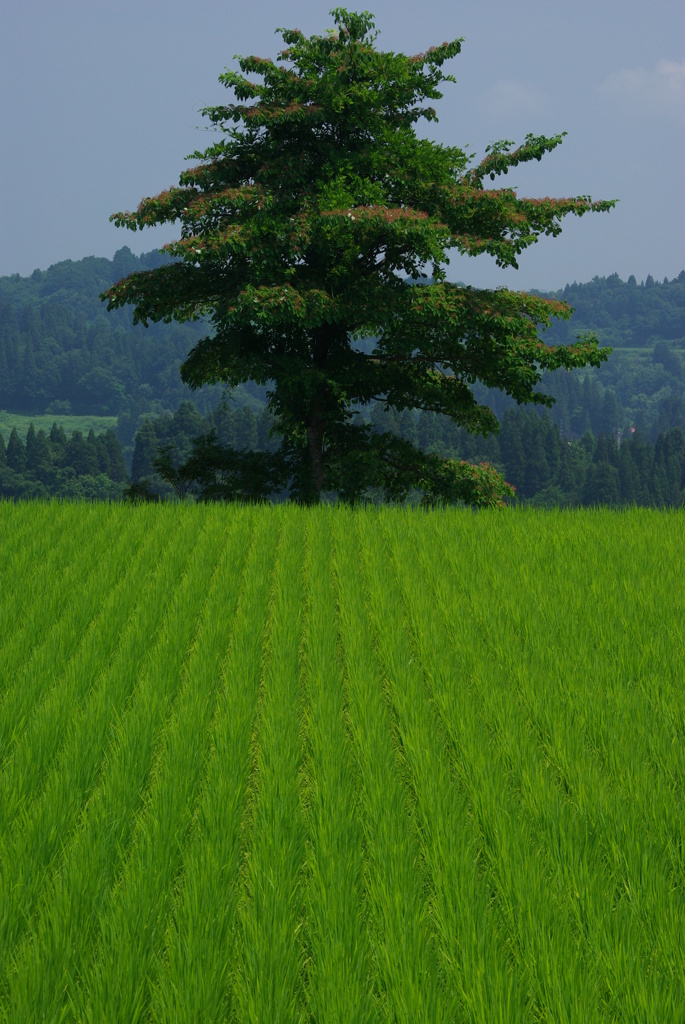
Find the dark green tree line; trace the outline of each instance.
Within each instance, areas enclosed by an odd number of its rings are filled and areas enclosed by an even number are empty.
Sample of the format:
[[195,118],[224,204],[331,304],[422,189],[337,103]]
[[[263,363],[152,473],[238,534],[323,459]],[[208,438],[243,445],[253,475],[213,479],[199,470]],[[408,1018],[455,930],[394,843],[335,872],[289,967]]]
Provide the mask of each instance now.
[[109,500],[121,499],[128,476],[121,446],[115,433],[111,429],[97,435],[91,428],[86,438],[78,429],[68,438],[63,428],[54,423],[49,435],[43,430],[36,431],[31,422],[24,442],[14,427],[6,445],[0,433],[0,498],[45,498],[50,496],[99,498]]
[[[394,414],[379,403],[365,413],[372,432],[389,433],[419,446],[422,451],[457,460],[488,461],[515,486],[517,501],[542,505],[588,506],[597,504],[681,507],[685,499],[685,432],[676,427],[658,436],[655,445],[641,436],[639,429],[618,441],[615,435],[595,436],[589,431],[575,441],[564,438],[546,410],[543,415],[533,409],[513,407],[505,411],[499,435],[491,434],[486,438],[474,435],[445,416],[423,411]],[[165,498],[192,496],[196,500],[268,498],[280,501],[287,495],[270,474],[266,452],[275,440],[268,435],[273,422],[267,410],[258,417],[249,410],[233,410],[225,404],[207,417],[192,417],[186,410],[181,416],[150,418],[137,433],[132,478],[135,485],[146,484],[151,494]],[[231,437],[231,447],[216,446],[214,439]],[[243,488],[241,473],[250,478],[253,491]],[[174,457],[175,450],[192,453],[184,460]],[[381,500],[381,493],[371,494],[369,500]]]

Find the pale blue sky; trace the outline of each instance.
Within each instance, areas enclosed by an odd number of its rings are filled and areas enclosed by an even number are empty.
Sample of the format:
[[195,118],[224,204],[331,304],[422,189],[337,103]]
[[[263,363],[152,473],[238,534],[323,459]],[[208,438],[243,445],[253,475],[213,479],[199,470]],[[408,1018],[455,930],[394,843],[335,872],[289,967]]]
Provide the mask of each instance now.
[[[468,260],[453,254],[447,277],[480,286],[552,289],[599,275],[674,277],[685,268],[683,177],[685,162],[685,7],[680,0],[580,0],[563,4],[548,0],[482,0],[466,3],[449,0],[367,0],[346,5],[351,10],[370,9],[375,16],[379,48],[414,53],[458,36],[465,37],[462,53],[444,67],[459,83],[444,85],[444,98],[436,104],[439,123],[418,122],[420,135],[482,153],[489,141],[568,131],[564,145],[538,163],[517,170],[505,180],[531,196],[588,195],[621,200],[613,212],[568,220],[560,238],[544,239],[521,256],[519,271],[501,272],[487,255]],[[332,25],[330,0],[254,0],[250,3],[209,0],[120,0],[116,3],[30,0],[4,7],[0,49],[0,274],[27,274],[61,260],[111,255],[124,244],[135,252],[148,251],[178,235],[174,228],[134,233],[110,225],[107,216],[177,183],[187,153],[210,144],[198,109],[232,99],[216,79],[226,66],[237,67],[233,54],[275,57],[284,44],[274,30],[283,25],[319,35]]]

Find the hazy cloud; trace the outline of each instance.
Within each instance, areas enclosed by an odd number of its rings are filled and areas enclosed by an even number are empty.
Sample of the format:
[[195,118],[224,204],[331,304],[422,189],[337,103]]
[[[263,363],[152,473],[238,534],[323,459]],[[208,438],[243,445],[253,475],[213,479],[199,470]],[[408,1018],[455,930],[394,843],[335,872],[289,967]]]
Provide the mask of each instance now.
[[669,114],[676,113],[685,118],[685,59],[680,61],[660,60],[652,71],[643,68],[623,69],[610,75],[599,87],[600,94],[634,109],[636,107],[652,114]]
[[536,113],[540,112],[544,105],[543,99],[539,91],[530,86],[520,82],[511,80],[501,80],[493,84],[483,97],[483,105],[487,113],[494,116]]

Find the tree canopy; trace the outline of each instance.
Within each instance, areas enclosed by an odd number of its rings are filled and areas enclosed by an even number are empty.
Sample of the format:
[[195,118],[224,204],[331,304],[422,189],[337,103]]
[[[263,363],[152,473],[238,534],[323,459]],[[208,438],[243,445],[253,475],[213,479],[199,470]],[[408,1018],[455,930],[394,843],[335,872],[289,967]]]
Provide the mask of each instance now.
[[[316,503],[326,491],[353,502],[375,486],[393,500],[418,490],[425,503],[461,501],[475,505],[497,505],[514,491],[489,464],[476,466],[422,452],[409,441],[360,422],[354,408],[376,400],[399,411],[414,408],[445,414],[472,431],[486,434],[499,428],[494,412],[476,401],[469,385],[479,380],[523,403],[552,404],[552,398],[534,391],[543,370],[599,365],[610,353],[590,337],[568,346],[544,346],[537,333],[555,317],[568,318],[572,310],[563,302],[507,290],[481,290],[449,283],[442,268],[450,248],[471,256],[490,254],[500,267],[517,267],[517,257],[541,235],[558,235],[564,215],[611,209],[615,201],[592,201],[591,197],[521,199],[513,188],[485,186],[518,164],[541,158],[560,144],[563,136],[528,136],[519,147],[507,139],[491,144],[477,165],[465,151],[417,138],[413,126],[418,119],[437,120],[435,109],[423,102],[443,97],[437,85],[456,80],[440,69],[460,52],[462,39],[446,42],[414,56],[376,50],[373,16],[332,9],[336,29],[307,39],[299,30],[278,29],[288,47],[280,52],[283,64],[255,56],[239,58],[242,75],[228,69],[219,80],[234,91],[237,102],[202,110],[223,137],[207,149],[190,155],[202,163],[181,173],[179,186],[142,201],[136,211],[113,214],[115,224],[133,229],[180,220],[181,238],[165,247],[175,262],[128,276],[104,293],[110,309],[132,302],[135,322],[208,319],[212,329],[183,362],[180,376],[192,387],[221,382],[234,386],[249,380],[269,385],[269,403],[281,442],[273,464],[297,501]],[[420,284],[426,266],[432,267],[431,283]],[[370,352],[354,343],[374,337]]]

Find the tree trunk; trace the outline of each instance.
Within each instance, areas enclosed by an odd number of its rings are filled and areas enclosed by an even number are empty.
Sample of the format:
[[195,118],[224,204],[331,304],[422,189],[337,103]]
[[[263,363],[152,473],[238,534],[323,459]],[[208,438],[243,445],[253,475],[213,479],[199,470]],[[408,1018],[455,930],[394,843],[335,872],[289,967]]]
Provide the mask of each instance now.
[[307,502],[314,505],[319,503],[324,480],[323,447],[324,423],[323,414],[323,404],[321,399],[319,395],[311,401],[309,421],[307,427],[307,445],[310,476],[310,495]]
[[[321,383],[315,391],[310,402],[307,424],[307,450],[309,474],[309,491],[306,501],[310,504],[319,504],[324,481],[324,429],[326,421],[326,414],[330,406],[329,396],[325,384]],[[313,364],[319,372],[324,369],[329,356],[331,341],[330,327],[326,326],[313,332]]]

